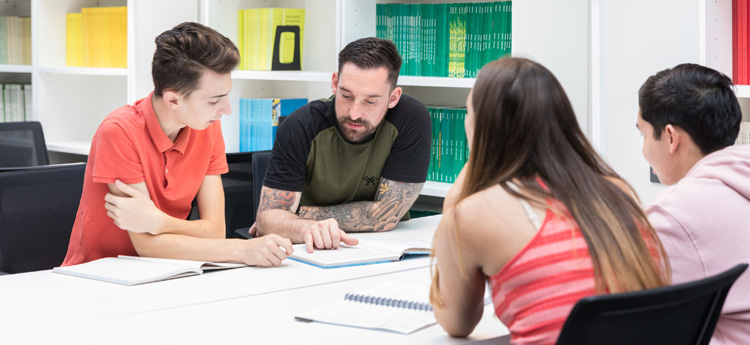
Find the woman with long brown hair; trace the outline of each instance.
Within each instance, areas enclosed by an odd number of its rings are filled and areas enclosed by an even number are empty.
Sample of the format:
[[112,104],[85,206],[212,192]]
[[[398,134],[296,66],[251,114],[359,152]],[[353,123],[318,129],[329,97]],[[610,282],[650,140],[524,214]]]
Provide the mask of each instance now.
[[510,330],[512,344],[554,344],[569,312],[578,300],[589,295],[630,291],[665,286],[669,281],[669,269],[662,246],[640,207],[633,190],[595,152],[580,129],[571,105],[562,87],[551,72],[539,64],[523,58],[505,58],[488,63],[482,68],[467,101],[466,132],[470,149],[469,161],[445,198],[443,217],[434,237],[434,254],[437,262],[433,278],[431,297],[437,321],[452,336],[467,336],[482,316],[485,281],[489,282],[496,314]]

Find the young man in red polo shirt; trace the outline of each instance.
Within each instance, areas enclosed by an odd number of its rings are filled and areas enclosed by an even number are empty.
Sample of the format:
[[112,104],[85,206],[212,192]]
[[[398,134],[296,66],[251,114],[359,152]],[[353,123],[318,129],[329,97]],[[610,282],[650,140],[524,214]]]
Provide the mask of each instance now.
[[[151,94],[133,105],[119,108],[106,117],[95,134],[88,159],[82,196],[64,266],[82,263],[105,257],[129,255],[224,262],[229,261],[261,266],[277,266],[293,251],[290,240],[274,235],[249,240],[225,239],[224,195],[220,175],[228,171],[224,144],[219,119],[232,111],[227,97],[232,85],[230,73],[238,64],[239,52],[231,41],[214,30],[197,23],[183,23],[157,37],[152,72],[155,88]],[[190,212],[193,198],[197,200],[201,218],[193,221],[185,220]]]

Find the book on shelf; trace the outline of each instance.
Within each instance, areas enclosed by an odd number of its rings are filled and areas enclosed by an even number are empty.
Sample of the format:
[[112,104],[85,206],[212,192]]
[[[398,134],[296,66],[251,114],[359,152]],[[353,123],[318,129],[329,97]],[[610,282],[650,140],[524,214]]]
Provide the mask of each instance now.
[[741,122],[739,132],[735,142],[735,145],[750,145],[750,122]]
[[431,181],[453,183],[463,167],[468,160],[468,146],[464,124],[466,116],[466,108],[458,107],[447,107],[427,106],[431,116],[432,130],[432,144],[430,164],[427,179]]
[[31,84],[0,84],[0,122],[22,122],[31,119]]
[[431,243],[424,241],[414,239],[402,238],[384,238],[380,239],[368,238],[360,238],[357,246],[348,246],[342,243],[338,249],[315,250],[311,253],[307,253],[307,248],[305,244],[294,245],[294,252],[290,257],[291,259],[322,268],[335,268],[360,265],[383,263],[402,260],[405,256],[412,255],[428,255],[431,251]]
[[385,282],[374,287],[359,292],[347,293],[338,301],[318,309],[296,314],[295,319],[302,321],[324,323],[409,334],[437,323],[428,299],[428,287],[392,282]]
[[240,129],[240,152],[247,152],[268,150],[272,149],[279,123],[279,118],[287,116],[299,108],[307,104],[307,98],[292,98],[288,99],[278,98],[265,98],[261,99],[240,99]]
[[56,273],[130,286],[161,281],[171,279],[202,274],[207,271],[244,267],[246,264],[232,263],[219,263],[200,261],[124,256],[121,255],[117,257],[108,257],[77,265],[62,267],[55,267],[52,271]]
[[238,49],[241,56],[239,70],[259,70],[263,71],[278,70],[301,70],[304,38],[305,9],[287,8],[256,8],[238,10]]
[[0,64],[16,64],[31,65],[31,17],[5,16],[0,16]]
[[750,84],[750,0],[732,0],[732,78],[734,84],[742,85],[746,85]]
[[66,13],[66,65],[73,67],[89,67],[122,68],[127,67],[127,7],[122,6],[118,7],[91,7],[81,8],[81,13]]
[[482,3],[469,3],[461,2],[434,4],[411,4],[383,3],[376,4],[376,37],[393,41],[402,57],[401,75],[449,77],[475,77],[484,64],[509,54],[511,50],[511,39],[512,1],[499,1]]

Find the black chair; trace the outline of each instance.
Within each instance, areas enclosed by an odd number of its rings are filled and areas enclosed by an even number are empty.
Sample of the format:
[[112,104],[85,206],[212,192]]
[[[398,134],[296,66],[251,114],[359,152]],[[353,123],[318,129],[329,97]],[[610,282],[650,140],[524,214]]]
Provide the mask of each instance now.
[[252,159],[252,171],[253,175],[252,184],[252,222],[248,225],[244,227],[236,227],[235,233],[241,238],[253,238],[249,233],[249,228],[255,221],[260,202],[260,194],[263,184],[262,184],[271,154],[271,151],[259,151],[257,152],[253,152]]
[[255,215],[251,212],[253,205],[253,175],[252,166],[253,152],[242,152],[238,153],[227,153],[227,159],[230,171],[226,174],[222,175],[222,180],[225,196],[226,238],[234,238],[238,237],[235,229],[246,227],[249,228],[253,223],[255,219]]
[[567,345],[606,344],[610,345],[629,344],[647,345],[651,344],[700,345],[709,343],[728,292],[734,282],[747,268],[749,264],[740,264],[722,273],[697,281],[654,289],[618,294],[593,296],[582,299],[575,305],[565,323],[556,345]]
[[40,122],[30,121],[28,122],[22,122],[0,123],[0,167],[18,167],[29,166],[48,165],[49,161],[48,154],[41,125]]
[[16,273],[47,269],[60,265],[65,258],[71,233],[81,196],[86,164],[82,163],[21,168],[12,171],[4,171],[0,173],[0,271],[7,273]]

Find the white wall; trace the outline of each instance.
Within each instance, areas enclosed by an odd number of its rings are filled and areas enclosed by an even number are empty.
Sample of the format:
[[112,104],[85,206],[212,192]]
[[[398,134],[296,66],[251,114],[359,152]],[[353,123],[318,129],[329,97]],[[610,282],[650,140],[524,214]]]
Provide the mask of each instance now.
[[683,63],[699,63],[699,2],[694,0],[637,0],[623,1],[599,0],[600,32],[600,106],[599,111],[601,118],[600,128],[602,153],[615,170],[635,188],[644,204],[649,204],[665,186],[649,182],[649,167],[641,153],[642,139],[635,126],[638,108],[637,92],[642,84],[650,76],[661,70]]

